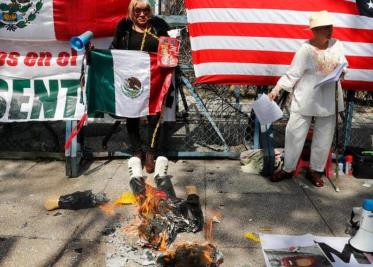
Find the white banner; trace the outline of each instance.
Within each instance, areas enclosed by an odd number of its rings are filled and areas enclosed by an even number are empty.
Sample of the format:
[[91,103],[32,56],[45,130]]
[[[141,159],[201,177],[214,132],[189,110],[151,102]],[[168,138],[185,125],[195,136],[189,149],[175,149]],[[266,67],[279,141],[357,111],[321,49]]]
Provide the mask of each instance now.
[[[0,122],[24,121],[37,120],[65,120],[80,119],[84,112],[85,107],[79,81],[81,73],[81,67],[83,55],[71,49],[68,42],[49,41],[39,42],[2,41],[0,43]],[[98,47],[107,48],[111,38],[94,41]]]

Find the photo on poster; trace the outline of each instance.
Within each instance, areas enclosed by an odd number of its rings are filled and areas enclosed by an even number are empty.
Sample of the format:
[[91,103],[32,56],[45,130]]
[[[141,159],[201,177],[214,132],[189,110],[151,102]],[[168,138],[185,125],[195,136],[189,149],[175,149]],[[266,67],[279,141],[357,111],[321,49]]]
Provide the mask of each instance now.
[[264,253],[265,253],[268,259],[269,263],[271,267],[332,267],[332,265],[324,255],[318,245],[314,244],[316,245],[311,246],[301,247],[295,247],[276,249],[264,249]]

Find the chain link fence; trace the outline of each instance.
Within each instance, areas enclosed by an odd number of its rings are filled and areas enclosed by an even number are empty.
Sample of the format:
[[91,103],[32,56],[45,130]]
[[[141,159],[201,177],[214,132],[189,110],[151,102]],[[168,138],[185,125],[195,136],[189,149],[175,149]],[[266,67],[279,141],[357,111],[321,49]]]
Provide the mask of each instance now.
[[354,108],[352,122],[352,127],[350,139],[350,145],[353,146],[365,148],[369,149],[373,149],[373,92],[357,91],[355,97]]
[[[178,151],[218,152],[223,151],[240,152],[249,148],[253,141],[254,125],[251,114],[251,104],[255,99],[257,88],[253,86],[227,86],[203,85],[195,87],[195,91],[198,95],[197,100],[185,85],[181,85],[184,96],[179,93],[177,107],[177,118],[176,123],[168,124],[161,129],[161,139],[163,146],[169,150]],[[0,123],[0,151],[45,152],[64,152],[65,122],[29,122],[27,123]],[[357,92],[353,116],[350,145],[373,149],[373,92]],[[127,149],[129,144],[124,123],[115,131],[108,143],[106,148],[102,146],[102,141],[111,129],[114,122],[109,116],[88,124],[83,133],[85,146],[93,151],[114,151]],[[187,31],[182,31],[180,58],[180,64],[187,66],[181,72],[193,84],[194,76],[191,60],[191,50]],[[161,15],[185,15],[183,0],[169,0],[161,2]],[[273,124],[275,147],[284,147],[284,134],[287,120],[285,115],[285,119],[279,121]],[[208,120],[200,106],[201,102],[211,117],[217,128]],[[343,128],[341,122],[340,129],[340,146],[343,142]],[[145,135],[145,127],[142,128],[142,136]],[[221,136],[217,133],[216,128],[220,130]],[[147,123],[142,121],[143,127]]]

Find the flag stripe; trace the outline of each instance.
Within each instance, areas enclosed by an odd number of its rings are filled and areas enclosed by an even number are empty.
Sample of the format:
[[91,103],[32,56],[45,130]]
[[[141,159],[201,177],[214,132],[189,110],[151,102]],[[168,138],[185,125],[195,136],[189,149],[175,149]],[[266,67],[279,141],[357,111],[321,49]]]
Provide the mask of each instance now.
[[[202,76],[196,79],[194,83],[202,84],[207,83],[215,84],[217,83],[230,85],[235,84],[240,85],[244,84],[255,85],[272,85],[276,83],[280,77],[278,76],[272,76],[250,75],[229,75],[225,74],[223,75],[208,75]],[[373,88],[373,81],[342,81],[342,85],[344,89],[362,90],[365,91],[370,89],[368,88]],[[224,82],[222,83],[222,79]]]
[[[195,64],[195,72],[197,77],[207,75],[247,75],[279,76],[285,74],[288,69],[288,65],[278,64],[266,64],[244,63],[225,63],[223,64],[219,63],[211,63]],[[346,76],[346,80],[363,81],[372,81],[373,74],[373,70],[359,69],[349,69]]]
[[244,63],[252,63],[275,64],[277,63],[282,64],[290,64],[294,55],[294,52],[283,52],[269,51],[247,50],[229,50],[213,49],[208,50],[199,50],[194,52],[192,57],[194,64],[209,63],[216,62],[227,63],[231,62]]
[[76,36],[89,30],[93,32],[95,37],[100,37],[113,36],[116,25],[120,19],[126,15],[129,2],[129,0],[112,0],[108,1],[96,0],[81,0],[77,1],[53,0],[53,5],[54,25],[56,37],[57,40],[69,40],[72,36]]
[[115,105],[115,95],[114,80],[113,59],[110,50],[101,50],[99,51],[92,51],[90,54],[90,65],[94,67],[94,74],[92,69],[90,66],[88,75],[87,88],[91,88],[87,92],[88,108],[88,112],[89,116],[93,117],[96,111],[108,112],[114,115],[116,110]]
[[149,114],[155,114],[161,111],[164,98],[168,91],[169,87],[171,83],[172,75],[173,71],[172,68],[163,68],[158,65],[156,55],[152,55],[150,59],[151,59],[151,87],[152,89],[150,93],[150,99],[152,100],[149,104]]
[[260,9],[293,10],[304,11],[323,10],[327,10],[330,12],[334,12],[350,14],[359,14],[355,4],[351,2],[340,0],[336,2],[336,0],[317,0],[309,1],[311,0],[299,1],[290,0],[272,1],[244,0],[236,0],[232,1],[222,0],[208,0],[198,1],[186,0],[186,9],[221,8],[256,8]]
[[[291,10],[279,10],[255,9],[225,8],[227,9],[210,8],[212,9],[203,9],[189,10],[187,14],[188,23],[217,22],[253,23],[287,24],[290,25],[304,25],[307,30],[309,23],[309,18],[313,12],[302,12]],[[331,15],[333,18],[334,26],[338,27],[349,28],[368,29],[372,29],[373,18],[347,14],[333,13]]]
[[[240,50],[251,50],[266,51],[293,52],[297,50],[305,40],[303,39],[274,38],[266,37],[252,37],[230,36],[202,36],[200,37],[194,37],[190,38],[193,52],[198,50],[215,49]],[[362,43],[342,42],[346,55],[353,56],[373,56],[373,45],[368,43]]]
[[[262,23],[249,23],[215,22],[207,22],[205,23],[195,23],[190,25],[189,32],[191,37],[208,36],[246,36],[267,37],[280,38],[303,39],[310,39],[312,35],[311,31],[306,28],[302,25],[297,25]],[[358,42],[364,42],[373,43],[373,30],[334,27],[333,36],[341,41]]]
[[[280,64],[289,65],[293,59],[294,53],[292,52],[270,51],[246,50],[201,50],[193,52],[193,60],[194,64],[209,63],[215,62],[226,63],[232,62],[243,63],[250,63],[273,64]],[[349,68],[354,69],[373,69],[373,57],[346,56],[349,63]]]
[[[294,54],[304,42],[312,37],[312,33],[309,29],[309,18],[315,12],[326,9],[332,17],[334,28],[332,37],[341,41],[346,57],[349,62],[349,70],[344,84],[348,86],[372,86],[369,82],[373,82],[373,18],[360,15],[355,1],[337,0],[309,0],[305,1],[283,0],[239,0],[235,1],[217,0],[186,0],[187,15],[193,62],[195,66],[196,82],[219,83],[237,83],[242,82],[246,84],[266,80],[262,84],[275,83],[274,77],[278,77],[284,74],[292,60]],[[233,81],[234,76],[240,81]]]

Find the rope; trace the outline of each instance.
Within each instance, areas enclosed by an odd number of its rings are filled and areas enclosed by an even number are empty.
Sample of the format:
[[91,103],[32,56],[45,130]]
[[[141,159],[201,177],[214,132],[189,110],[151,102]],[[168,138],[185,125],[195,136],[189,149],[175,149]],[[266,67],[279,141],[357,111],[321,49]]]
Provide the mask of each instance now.
[[144,32],[141,45],[140,50],[143,51],[146,39],[146,36],[149,35],[158,40],[159,40],[159,37],[152,33],[150,29],[151,28],[146,28],[144,31]]

